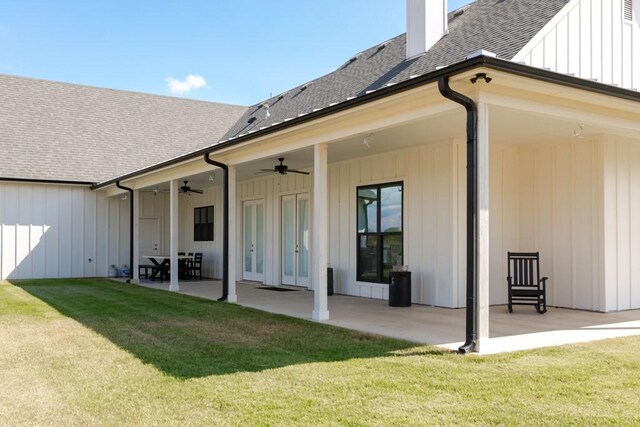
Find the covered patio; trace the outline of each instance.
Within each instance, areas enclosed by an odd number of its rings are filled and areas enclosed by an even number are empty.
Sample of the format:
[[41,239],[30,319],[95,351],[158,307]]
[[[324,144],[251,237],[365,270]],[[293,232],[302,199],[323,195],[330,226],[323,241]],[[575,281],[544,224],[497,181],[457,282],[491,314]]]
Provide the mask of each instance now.
[[[585,342],[625,336],[640,335],[640,310],[604,313],[556,308],[549,308],[547,315],[541,316],[531,307],[516,307],[513,314],[509,314],[505,305],[498,305],[490,307],[490,337],[483,344],[480,354],[490,354]],[[465,320],[465,310],[441,308],[415,304],[406,308],[389,307],[387,301],[342,295],[334,295],[327,298],[332,317],[324,323],[349,329],[425,344],[429,344],[455,351],[462,343]],[[262,289],[262,285],[251,282],[238,282],[237,287],[238,304],[244,306],[303,319],[310,320],[313,306],[313,293],[299,288],[280,292]],[[180,283],[180,293],[217,301],[222,291],[221,281],[187,281]],[[169,291],[169,283],[144,281],[139,285]]]
[[[357,107],[304,115],[226,140],[157,168],[121,177],[136,203],[122,202],[122,188],[105,181],[105,194],[125,220],[112,222],[113,258],[132,259],[134,282],[139,278],[137,265],[151,249],[170,256],[176,272],[179,251],[204,251],[204,277],[226,278],[226,293],[215,290],[219,283],[180,283],[174,274],[171,285],[155,284],[179,292],[207,292],[231,302],[360,330],[456,348],[467,325],[466,346],[483,353],[573,342],[636,332],[636,325],[620,327],[610,325],[638,320],[624,311],[640,307],[639,268],[633,264],[640,247],[632,237],[640,229],[632,219],[640,213],[640,199],[633,190],[640,182],[640,150],[637,115],[627,112],[639,107],[625,92],[612,96],[599,87],[585,87],[575,80],[560,79],[554,74],[484,59],[484,67],[471,67],[445,79],[445,73],[421,76],[422,82],[375,99],[374,94]],[[548,305],[570,310],[551,309],[544,317],[520,308],[516,317],[507,315],[506,252],[540,252],[541,274],[549,277]],[[421,305],[404,311],[388,308],[388,272],[393,265],[408,265],[412,275],[412,302]],[[213,240],[195,241],[194,213],[203,207],[214,209]],[[475,103],[475,118],[441,92],[446,83]],[[275,286],[297,285],[299,292],[254,291],[244,280]],[[266,103],[254,111],[247,124],[271,117]],[[327,299],[327,266],[334,270],[336,296]],[[273,167],[282,159],[299,174],[283,173]],[[132,209],[131,241],[126,240],[126,208]],[[153,231],[159,244],[149,244],[147,222],[157,222]],[[371,211],[364,194],[380,194]],[[623,313],[604,316],[574,310]],[[202,192],[182,191],[185,186]],[[121,243],[131,243],[128,253]],[[475,130],[463,125],[474,122]]]

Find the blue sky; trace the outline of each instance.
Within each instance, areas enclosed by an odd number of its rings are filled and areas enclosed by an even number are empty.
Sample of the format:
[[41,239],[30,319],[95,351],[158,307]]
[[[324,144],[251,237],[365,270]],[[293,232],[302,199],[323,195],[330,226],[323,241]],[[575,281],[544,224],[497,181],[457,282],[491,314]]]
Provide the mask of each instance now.
[[[320,1],[282,0],[235,0],[231,1],[211,0],[156,1],[146,0],[31,0],[11,1],[2,1],[0,17],[0,73],[120,89],[247,105],[252,104],[331,71],[357,52],[405,31],[405,0],[326,0]],[[449,9],[457,8],[471,0],[449,0]]]

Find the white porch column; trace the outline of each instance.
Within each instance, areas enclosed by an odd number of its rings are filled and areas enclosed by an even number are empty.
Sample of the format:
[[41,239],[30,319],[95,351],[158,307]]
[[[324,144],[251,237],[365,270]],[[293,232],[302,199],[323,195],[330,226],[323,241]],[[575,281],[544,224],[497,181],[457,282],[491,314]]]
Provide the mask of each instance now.
[[236,167],[229,165],[228,168],[228,175],[229,207],[228,205],[229,219],[228,223],[229,229],[229,255],[228,282],[228,296],[227,301],[231,303],[237,302],[236,283],[236,262],[237,258],[236,253],[236,245],[237,235],[236,224],[237,220],[236,213],[237,204],[236,185]]
[[489,112],[488,105],[481,101],[477,103],[478,111],[477,172],[478,170],[477,193],[478,206],[477,229],[478,238],[477,243],[477,269],[476,322],[478,345],[475,351],[481,351],[482,342],[489,338],[489,268],[490,264],[489,243],[489,130]]
[[317,144],[314,146],[313,205],[312,242],[312,256],[315,260],[312,276],[314,295],[314,309],[312,315],[312,319],[316,321],[329,320],[327,289],[328,240],[328,191],[327,158],[328,148],[326,144]]
[[178,214],[179,212],[178,206],[179,184],[179,180],[172,180],[170,183],[170,235],[169,239],[170,243],[170,268],[171,274],[169,291],[179,292],[179,268],[178,264],[179,230]]
[[134,190],[133,197],[133,219],[132,217],[133,225],[133,265],[129,268],[132,268],[132,283],[139,283],[139,276],[140,242],[139,230],[140,218],[140,190]]

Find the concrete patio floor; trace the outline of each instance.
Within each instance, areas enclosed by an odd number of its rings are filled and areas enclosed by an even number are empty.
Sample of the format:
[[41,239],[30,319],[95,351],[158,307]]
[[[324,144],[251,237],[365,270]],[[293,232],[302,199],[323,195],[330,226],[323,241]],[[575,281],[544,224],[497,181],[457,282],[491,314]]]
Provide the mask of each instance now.
[[[482,343],[481,354],[489,354],[584,342],[640,334],[640,310],[611,313],[600,313],[566,309],[550,308],[545,315],[538,314],[532,306],[514,306],[514,313],[509,314],[506,306],[493,306],[490,310],[490,339]],[[423,344],[430,344],[452,350],[457,349],[463,342],[465,334],[465,310],[416,305],[406,308],[389,307],[387,301],[333,294],[329,299],[330,320],[323,323],[369,333],[402,339]],[[255,283],[237,282],[238,305],[310,320],[313,306],[313,293],[304,289],[287,292],[281,292],[258,289],[262,285]],[[210,299],[217,299],[222,295],[221,281],[180,282],[180,293]],[[143,281],[142,286],[169,291],[169,283]]]

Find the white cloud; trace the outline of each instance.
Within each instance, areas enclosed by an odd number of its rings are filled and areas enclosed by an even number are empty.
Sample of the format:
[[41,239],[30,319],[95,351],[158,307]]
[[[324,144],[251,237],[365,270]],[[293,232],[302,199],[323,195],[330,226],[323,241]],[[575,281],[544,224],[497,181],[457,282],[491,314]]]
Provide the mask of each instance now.
[[166,80],[170,91],[175,94],[180,94],[187,93],[194,89],[205,87],[207,84],[206,80],[201,76],[197,74],[188,74],[184,80],[179,80],[169,76]]

